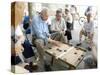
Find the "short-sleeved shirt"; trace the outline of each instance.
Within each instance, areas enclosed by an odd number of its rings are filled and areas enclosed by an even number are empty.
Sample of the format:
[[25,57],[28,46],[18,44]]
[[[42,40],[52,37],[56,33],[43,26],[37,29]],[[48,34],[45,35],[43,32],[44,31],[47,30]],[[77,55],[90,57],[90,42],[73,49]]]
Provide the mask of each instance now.
[[55,17],[51,22],[51,31],[54,30],[61,31],[65,31],[66,29],[66,24],[64,19],[62,17],[60,21],[57,21]]
[[73,21],[73,19],[71,13],[66,14],[68,15],[65,14],[64,18],[66,22],[72,23]]

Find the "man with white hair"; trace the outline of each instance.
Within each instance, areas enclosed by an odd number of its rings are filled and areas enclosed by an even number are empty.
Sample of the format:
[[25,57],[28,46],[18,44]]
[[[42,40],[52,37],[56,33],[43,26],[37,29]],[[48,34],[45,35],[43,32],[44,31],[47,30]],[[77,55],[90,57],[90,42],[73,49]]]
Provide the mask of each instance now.
[[41,66],[42,70],[46,69],[44,70],[48,71],[48,69],[51,70],[46,66],[48,66],[46,62],[48,62],[46,60],[44,48],[47,44],[49,42],[55,45],[59,46],[58,41],[52,40],[50,37],[49,30],[48,29],[48,25],[46,21],[47,21],[48,17],[48,10],[49,9],[45,8],[41,10],[40,14],[33,17],[32,22],[32,26],[31,24],[32,28],[31,26],[32,30],[33,40],[32,41],[34,45],[35,43],[38,52],[39,54],[39,59],[42,66],[42,68]]

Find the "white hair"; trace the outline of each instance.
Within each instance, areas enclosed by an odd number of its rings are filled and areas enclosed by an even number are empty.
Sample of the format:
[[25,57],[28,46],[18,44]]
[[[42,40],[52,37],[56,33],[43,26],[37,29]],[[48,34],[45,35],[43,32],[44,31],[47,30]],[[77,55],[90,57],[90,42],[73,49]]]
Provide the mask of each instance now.
[[44,8],[41,10],[41,14],[46,13],[48,13],[48,9],[47,8]]

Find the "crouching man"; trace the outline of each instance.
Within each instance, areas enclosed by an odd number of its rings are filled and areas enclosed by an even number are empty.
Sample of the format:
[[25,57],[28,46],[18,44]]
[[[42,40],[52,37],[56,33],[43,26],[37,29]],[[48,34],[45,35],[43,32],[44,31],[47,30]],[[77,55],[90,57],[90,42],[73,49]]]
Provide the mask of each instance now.
[[61,42],[66,44],[67,42],[67,41],[64,35],[65,35],[66,28],[66,24],[64,19],[63,19],[61,10],[56,10],[56,15],[54,19],[52,19],[51,24],[50,30],[51,32],[52,39],[59,41],[61,41]]

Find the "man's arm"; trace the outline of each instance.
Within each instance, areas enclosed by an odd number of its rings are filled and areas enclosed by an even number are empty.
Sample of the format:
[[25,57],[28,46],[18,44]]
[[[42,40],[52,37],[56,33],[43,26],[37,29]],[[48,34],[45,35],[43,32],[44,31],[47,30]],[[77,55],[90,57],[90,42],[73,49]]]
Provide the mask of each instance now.
[[67,30],[66,24],[64,18],[63,21],[63,30],[62,30],[65,35],[65,31]]
[[61,42],[53,40],[50,38],[48,38],[48,42],[57,46],[60,47],[59,43]]
[[22,47],[22,43],[24,43],[25,39],[25,38],[21,29],[20,26],[18,26],[15,31],[15,33],[18,38],[16,43],[15,44],[15,52],[18,53],[23,51],[25,49]]
[[41,25],[40,25],[38,17],[34,17],[32,20],[32,29],[31,29],[34,34],[32,35],[36,35],[38,38],[45,39],[45,35],[44,37],[41,30]]

